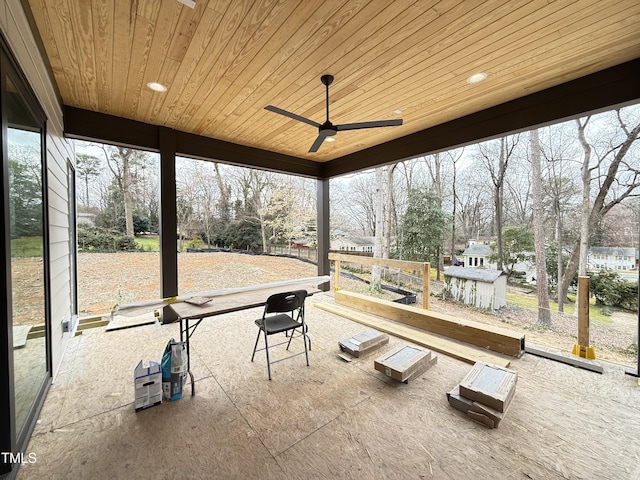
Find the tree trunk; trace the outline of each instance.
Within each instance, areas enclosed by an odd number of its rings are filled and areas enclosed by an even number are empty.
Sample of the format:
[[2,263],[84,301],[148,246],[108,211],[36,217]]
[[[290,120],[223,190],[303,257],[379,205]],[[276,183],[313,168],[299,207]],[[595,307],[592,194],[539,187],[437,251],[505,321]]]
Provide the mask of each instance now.
[[578,137],[584,152],[584,157],[581,169],[582,191],[581,219],[580,226],[580,242],[579,253],[578,272],[579,276],[586,276],[589,239],[590,235],[589,221],[591,210],[591,192],[590,188],[591,182],[590,164],[591,154],[591,147],[585,138],[584,131],[588,121],[588,118],[582,126],[578,120]]
[[[385,173],[386,167],[379,167],[375,169],[376,192],[375,199],[375,232],[373,254],[374,258],[382,258],[383,249],[384,227],[384,213],[385,197],[384,193]],[[372,291],[380,291],[381,287],[381,266],[372,265],[371,282],[370,287]]]
[[385,187],[384,202],[383,240],[382,251],[382,258],[386,259],[390,259],[391,229],[391,216],[393,209],[393,176],[396,165],[392,165],[388,167],[385,167],[386,171]]
[[126,235],[130,236],[134,236],[133,211],[133,204],[131,190],[132,181],[131,166],[131,157],[133,153],[133,150],[128,148],[119,148],[122,159],[122,175],[123,197],[125,213]]
[[[438,205],[441,210],[442,207],[443,189],[442,171],[440,154],[436,153],[433,157],[434,157],[434,171],[432,175],[436,191],[437,198],[440,200]],[[442,249],[438,248],[438,259],[436,271],[436,280],[441,282],[441,273],[444,269],[444,257]]]
[[457,171],[456,159],[453,160],[453,168],[452,191],[452,220],[451,224],[452,229],[451,234],[451,243],[450,256],[451,266],[455,265],[454,264],[455,249],[456,233],[456,224],[457,206],[458,198],[457,200],[456,181]]
[[506,168],[506,152],[505,137],[502,137],[500,141],[500,152],[498,177],[498,181],[495,186],[494,206],[495,210],[495,222],[497,242],[497,270],[503,270],[503,251],[502,238],[503,216],[503,200],[504,178],[504,172]]
[[564,295],[562,287],[563,283],[562,240],[562,223],[559,203],[556,197],[556,231],[557,253],[557,290],[558,308],[558,312],[563,313],[564,311]]
[[545,325],[551,325],[551,321],[546,268],[545,249],[544,215],[542,201],[541,161],[540,159],[541,155],[539,138],[537,130],[530,130],[532,173],[533,218],[535,251],[536,259],[536,282],[538,298],[538,323]]

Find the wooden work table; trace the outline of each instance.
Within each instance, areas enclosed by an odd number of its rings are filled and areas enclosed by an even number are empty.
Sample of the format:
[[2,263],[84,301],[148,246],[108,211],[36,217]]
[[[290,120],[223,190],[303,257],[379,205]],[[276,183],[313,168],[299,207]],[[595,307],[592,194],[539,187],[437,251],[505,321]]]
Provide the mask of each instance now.
[[322,291],[315,287],[309,285],[291,284],[285,285],[273,286],[211,296],[211,300],[201,305],[192,304],[187,301],[176,302],[168,305],[177,315],[180,325],[180,341],[185,342],[187,351],[187,367],[191,382],[191,393],[195,396],[195,381],[190,369],[190,337],[203,319],[227,313],[259,307],[265,304],[269,296],[278,293],[300,290],[306,290],[308,296]]

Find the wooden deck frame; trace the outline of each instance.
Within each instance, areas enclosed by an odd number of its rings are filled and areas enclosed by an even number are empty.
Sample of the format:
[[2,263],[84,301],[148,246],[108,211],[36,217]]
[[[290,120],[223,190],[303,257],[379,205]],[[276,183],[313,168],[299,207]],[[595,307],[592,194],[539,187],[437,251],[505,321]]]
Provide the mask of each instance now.
[[495,327],[468,320],[461,320],[455,317],[441,313],[417,309],[413,307],[348,291],[335,291],[334,296],[336,303],[354,308],[371,314],[378,315],[411,326],[493,351],[514,357],[519,357],[523,355],[525,348],[525,336],[502,328]]
[[417,271],[422,273],[423,282],[422,289],[422,307],[427,310],[430,309],[430,263],[426,262],[417,262],[378,258],[336,253],[330,253],[328,257],[330,261],[335,261],[334,291],[339,289],[341,266],[341,262],[355,263],[365,265],[373,265],[409,271]]
[[511,364],[509,357],[500,354],[496,354],[482,348],[470,345],[466,343],[429,332],[428,331],[397,322],[375,315],[370,314],[332,302],[315,302],[315,307],[396,337],[430,349],[471,364],[481,361],[500,366],[507,367]]

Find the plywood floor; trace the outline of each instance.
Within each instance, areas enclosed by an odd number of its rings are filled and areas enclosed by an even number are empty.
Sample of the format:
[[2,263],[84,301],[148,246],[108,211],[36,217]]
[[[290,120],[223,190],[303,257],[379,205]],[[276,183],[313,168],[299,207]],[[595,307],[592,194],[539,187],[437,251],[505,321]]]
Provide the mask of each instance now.
[[133,370],[139,360],[159,360],[168,338],[179,336],[178,325],[153,325],[117,331],[91,330],[72,340],[59,373],[49,393],[27,452],[34,452],[38,461],[20,468],[18,480],[41,479],[279,479],[636,479],[640,478],[640,393],[637,379],[624,374],[621,368],[606,364],[604,376],[529,355],[511,362],[519,377],[515,398],[499,428],[491,431],[448,406],[445,393],[462,379],[471,366],[438,353],[438,363],[414,382],[398,384],[374,369],[373,358],[406,342],[394,338],[376,354],[347,363],[337,357],[339,340],[363,331],[365,327],[313,307],[313,302],[332,301],[329,295],[319,294],[310,299],[307,317],[313,342],[309,368],[301,356],[273,365],[273,380],[269,383],[263,355],[249,362],[257,330],[252,320],[261,313],[256,309],[209,319],[199,326],[192,340],[192,369],[196,378],[196,395],[134,413]]

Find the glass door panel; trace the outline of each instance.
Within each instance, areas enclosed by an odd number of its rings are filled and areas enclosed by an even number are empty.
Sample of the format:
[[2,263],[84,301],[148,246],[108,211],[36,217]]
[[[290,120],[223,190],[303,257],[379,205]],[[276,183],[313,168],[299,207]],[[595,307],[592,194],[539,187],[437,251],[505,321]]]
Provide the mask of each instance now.
[[32,115],[30,110],[17,88],[7,75],[5,96],[6,100],[4,115],[7,120],[6,147],[9,190],[9,204],[11,303],[12,308],[13,350],[15,417],[17,437],[20,437],[35,401],[48,374],[47,354],[45,234],[42,126]]

